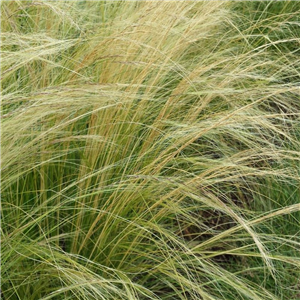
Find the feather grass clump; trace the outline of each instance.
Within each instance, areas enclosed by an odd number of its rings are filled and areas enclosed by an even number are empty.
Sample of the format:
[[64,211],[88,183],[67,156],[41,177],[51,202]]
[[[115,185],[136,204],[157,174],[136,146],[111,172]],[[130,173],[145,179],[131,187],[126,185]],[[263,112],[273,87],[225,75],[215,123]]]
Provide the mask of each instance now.
[[191,300],[244,299],[266,300],[295,299],[299,296],[299,172],[300,161],[299,90],[299,3],[290,1],[276,2],[178,1],[1,1],[2,71],[2,299],[106,299],[187,299]]

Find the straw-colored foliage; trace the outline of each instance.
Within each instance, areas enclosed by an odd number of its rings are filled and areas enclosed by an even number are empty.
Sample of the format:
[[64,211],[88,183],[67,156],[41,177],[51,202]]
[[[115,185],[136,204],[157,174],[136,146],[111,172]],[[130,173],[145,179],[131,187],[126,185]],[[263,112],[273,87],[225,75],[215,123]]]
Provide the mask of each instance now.
[[2,75],[2,299],[54,300],[67,299],[154,299],[186,300],[249,299],[261,300],[298,299],[300,258],[299,220],[300,112],[299,3],[287,1],[273,4],[268,2],[192,1],[1,1]]

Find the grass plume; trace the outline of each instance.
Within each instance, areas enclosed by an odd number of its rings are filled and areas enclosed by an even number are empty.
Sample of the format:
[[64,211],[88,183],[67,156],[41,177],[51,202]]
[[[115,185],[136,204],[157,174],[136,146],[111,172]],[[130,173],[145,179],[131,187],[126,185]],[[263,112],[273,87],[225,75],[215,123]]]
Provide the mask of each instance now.
[[1,1],[2,77],[2,230],[2,299],[58,300],[63,299],[175,299],[182,300],[253,299],[258,300],[295,299],[299,298],[300,243],[299,236],[300,122],[299,3],[291,1],[274,2],[184,1],[32,1]]

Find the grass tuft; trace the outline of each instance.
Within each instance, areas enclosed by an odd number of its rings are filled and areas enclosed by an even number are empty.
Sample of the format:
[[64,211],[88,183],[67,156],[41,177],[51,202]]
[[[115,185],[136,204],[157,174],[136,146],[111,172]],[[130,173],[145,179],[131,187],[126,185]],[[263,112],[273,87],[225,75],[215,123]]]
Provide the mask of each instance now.
[[32,1],[1,1],[2,101],[2,177],[1,181],[2,197],[2,299],[57,300],[61,299],[184,300],[250,299],[261,300],[298,299],[300,292],[300,238],[300,188],[300,122],[299,3],[295,1],[256,1],[252,2],[214,1]]

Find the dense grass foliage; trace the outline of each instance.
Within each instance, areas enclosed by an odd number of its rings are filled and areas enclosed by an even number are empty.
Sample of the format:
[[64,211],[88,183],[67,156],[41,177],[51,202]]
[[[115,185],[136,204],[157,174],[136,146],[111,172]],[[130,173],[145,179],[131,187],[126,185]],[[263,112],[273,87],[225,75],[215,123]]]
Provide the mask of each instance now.
[[90,299],[191,300],[243,299],[268,300],[300,299],[300,241],[299,237],[300,225],[300,37],[299,2],[161,1],[41,1],[1,1],[2,78],[2,300]]

